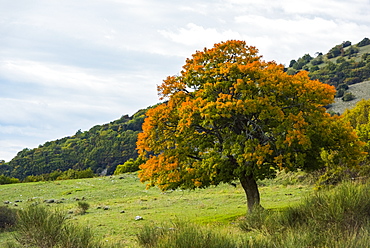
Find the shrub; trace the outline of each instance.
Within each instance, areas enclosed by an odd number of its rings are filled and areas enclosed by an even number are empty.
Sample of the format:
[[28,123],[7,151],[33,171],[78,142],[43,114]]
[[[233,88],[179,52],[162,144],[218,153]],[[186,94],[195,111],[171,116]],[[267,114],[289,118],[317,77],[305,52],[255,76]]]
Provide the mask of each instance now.
[[320,70],[319,66],[315,65],[313,66],[308,70],[311,72],[317,71]]
[[85,170],[78,170],[70,169],[66,171],[64,171],[56,170],[50,173],[43,174],[39,175],[31,175],[26,177],[23,181],[24,182],[31,182],[46,181],[65,180],[72,179],[91,178],[96,176],[94,172],[93,172],[91,168],[89,168]]
[[15,238],[19,244],[25,247],[35,247],[50,248],[54,247],[75,248],[89,248],[102,247],[98,242],[94,241],[93,235],[89,228],[73,225],[67,221],[65,214],[59,210],[52,211],[47,209],[43,206],[37,205],[32,205],[19,213],[19,219],[16,228]]
[[79,201],[78,204],[78,210],[80,211],[77,211],[81,214],[85,214],[87,210],[88,210],[90,206],[87,202],[83,202]]
[[135,160],[131,158],[132,159],[127,160],[124,164],[118,165],[117,166],[114,172],[114,175],[117,175],[129,172],[134,172],[139,170],[139,166],[145,162],[143,159],[139,157]]
[[335,97],[338,98],[343,97],[344,96],[345,90],[341,88],[337,90]]
[[347,94],[346,92],[342,98],[343,101],[350,101],[355,99],[354,93],[353,95],[351,92],[347,92]]
[[87,178],[91,178],[95,176],[95,175],[91,168],[89,168],[85,170],[78,170],[70,169],[66,171],[64,171],[61,175],[57,177],[57,180],[61,180],[76,179]]
[[19,183],[21,181],[18,179],[13,177],[9,177],[4,175],[0,175],[0,185],[5,184]]
[[324,62],[322,57],[324,56],[318,56],[318,57],[312,60],[311,63],[313,66],[322,64]]
[[363,80],[362,79],[358,77],[351,77],[347,78],[343,81],[347,84],[350,85],[354,84],[359,83]]
[[2,230],[6,228],[14,226],[16,223],[17,218],[16,217],[16,210],[10,208],[6,206],[0,206],[0,230]]
[[237,247],[236,242],[226,236],[216,232],[209,228],[201,227],[197,225],[192,223],[181,222],[177,222],[171,227],[165,227],[145,226],[143,227],[137,236],[139,244],[143,247],[174,248],[172,247],[181,248],[186,248],[190,247],[195,248],[233,248]]
[[349,88],[349,86],[347,84],[343,83],[341,84],[339,84],[336,89],[338,90],[339,89],[348,90]]

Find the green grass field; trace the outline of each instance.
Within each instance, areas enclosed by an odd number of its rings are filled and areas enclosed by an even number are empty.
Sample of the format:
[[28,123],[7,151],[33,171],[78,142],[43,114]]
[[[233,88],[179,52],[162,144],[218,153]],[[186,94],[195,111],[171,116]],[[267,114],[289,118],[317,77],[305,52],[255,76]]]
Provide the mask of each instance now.
[[[136,240],[136,234],[143,225],[152,223],[157,224],[179,220],[184,220],[204,225],[213,225],[221,231],[225,231],[230,235],[242,234],[241,230],[237,227],[236,222],[245,216],[247,210],[244,192],[240,186],[222,185],[205,189],[190,191],[178,190],[164,193],[155,188],[146,190],[144,184],[140,183],[136,173],[117,176],[72,180],[2,185],[0,187],[0,204],[10,200],[9,206],[21,209],[35,202],[41,202],[51,208],[58,208],[66,212],[75,211],[69,214],[70,220],[77,223],[90,226],[98,239],[111,243],[121,242],[122,246],[137,247]],[[296,184],[292,185],[280,184],[269,184],[269,186],[260,186],[261,200],[262,206],[268,209],[279,210],[297,204],[307,193],[312,192],[312,186]],[[91,206],[84,215],[75,214],[78,207],[78,199],[87,203]],[[0,233],[0,245],[6,241],[12,239],[11,233]],[[53,200],[60,203],[46,203],[45,200]],[[143,220],[135,220],[135,216],[141,216]]]

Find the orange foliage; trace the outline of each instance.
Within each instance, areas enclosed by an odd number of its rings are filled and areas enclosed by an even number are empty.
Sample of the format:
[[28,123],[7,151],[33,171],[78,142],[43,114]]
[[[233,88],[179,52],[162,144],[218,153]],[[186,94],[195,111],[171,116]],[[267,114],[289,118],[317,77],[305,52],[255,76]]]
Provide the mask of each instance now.
[[[180,76],[168,77],[158,88],[159,97],[168,101],[148,111],[143,127],[143,132],[139,135],[137,145],[140,156],[147,158],[147,162],[141,166],[140,177],[143,182],[148,181],[150,186],[157,185],[163,189],[182,187],[190,188],[203,187],[222,182],[230,182],[244,175],[253,174],[255,178],[263,178],[273,176],[276,170],[300,168],[310,170],[324,165],[319,156],[322,149],[340,150],[337,140],[331,137],[334,131],[330,131],[336,118],[327,115],[324,106],[333,102],[335,93],[334,87],[310,79],[305,71],[292,76],[285,73],[282,65],[263,61],[256,48],[249,46],[243,41],[233,40],[217,44],[212,48],[196,52],[191,58],[187,59]],[[353,132],[348,127],[335,126],[335,135],[339,134],[346,147],[353,146],[350,150],[354,153],[360,149]],[[348,160],[355,160],[352,155],[346,153]]]

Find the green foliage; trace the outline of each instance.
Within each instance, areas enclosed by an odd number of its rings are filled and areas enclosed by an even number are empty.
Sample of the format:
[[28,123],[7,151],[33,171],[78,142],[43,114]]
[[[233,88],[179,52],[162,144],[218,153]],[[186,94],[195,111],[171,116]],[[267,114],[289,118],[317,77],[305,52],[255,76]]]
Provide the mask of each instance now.
[[92,170],[93,169],[89,168],[85,170],[76,170],[70,169],[66,171],[64,171],[61,175],[57,177],[57,180],[77,179],[86,178],[91,178],[95,176],[96,176]]
[[163,248],[186,248],[190,247],[195,248],[233,248],[237,247],[237,242],[227,236],[217,232],[210,228],[206,228],[192,223],[181,221],[177,221],[170,227],[166,226],[160,227],[153,225],[147,225],[142,228],[138,234],[137,237],[139,243],[142,247]]
[[337,90],[335,97],[338,98],[343,97],[345,93],[345,90],[341,88]]
[[370,43],[366,37],[363,41],[356,45],[350,45],[352,42],[347,41],[330,49],[326,56],[320,55],[310,60],[302,60],[302,57],[296,61],[292,60],[287,70],[288,74],[293,75],[301,70],[309,70],[309,75],[312,79],[316,79],[322,82],[332,85],[337,86],[344,83],[349,85],[361,82],[370,79],[370,61],[367,55],[368,48],[363,47],[370,44]]
[[89,168],[85,170],[78,170],[70,169],[66,171],[63,171],[57,170],[51,173],[44,174],[33,176],[28,176],[22,181],[25,182],[34,182],[45,181],[66,180],[70,179],[91,178],[96,176],[96,174],[91,170],[93,169]]
[[347,92],[347,94],[346,92],[342,98],[343,101],[350,101],[355,99],[355,95],[353,93],[349,92]]
[[86,202],[79,201],[77,205],[79,214],[85,214],[88,209],[89,209],[90,205]]
[[134,172],[139,170],[139,166],[145,162],[142,158],[143,157],[139,157],[135,160],[131,158],[123,164],[121,165],[117,165],[116,169],[114,173],[114,175],[117,175],[129,172]]
[[311,63],[314,67],[315,66],[322,64],[324,62],[323,60],[323,56],[321,55],[319,56],[318,56],[314,59],[311,61]]
[[297,61],[293,60],[290,63],[290,67],[295,68],[293,69],[299,70],[301,69],[306,65],[313,59],[309,54],[305,54],[303,57],[298,59]]
[[0,185],[7,184],[18,183],[21,181],[18,179],[13,177],[9,177],[4,175],[0,175]]
[[348,90],[349,88],[349,86],[347,84],[343,83],[344,84],[339,84],[337,87],[337,89],[341,89]]
[[344,41],[342,44],[343,49],[344,48],[350,46],[351,46],[352,43],[349,41]]
[[367,163],[370,164],[370,100],[360,100],[353,109],[346,110],[344,114],[343,114],[346,121],[348,121],[355,130],[360,140],[365,143],[364,149],[367,154]]
[[344,56],[348,56],[351,57],[355,54],[359,52],[359,48],[355,46],[350,46],[349,48],[345,50]]
[[17,220],[16,211],[15,209],[10,208],[6,206],[0,206],[0,232],[6,228],[11,227],[15,225]]
[[369,38],[365,38],[357,44],[358,47],[367,46],[365,45],[370,45],[370,39]]
[[92,248],[101,247],[94,239],[93,234],[88,227],[80,227],[67,222],[66,216],[63,212],[55,210],[54,212],[40,205],[32,205],[19,213],[19,219],[17,224],[15,237],[18,243],[26,247],[31,247],[50,248],[54,247],[77,248]]
[[327,56],[329,59],[334,58],[340,55],[341,55],[341,54],[343,50],[343,49],[342,45],[338,45],[330,49],[327,55]]
[[[131,158],[135,160],[137,156],[136,145],[137,135],[141,130],[141,126],[145,117],[146,109],[139,111],[132,116],[124,115],[119,119],[104,125],[98,125],[93,127],[88,131],[83,132],[80,130],[73,136],[60,139],[55,141],[47,142],[34,149],[25,149],[21,151],[6,165],[0,165],[0,170],[2,167],[5,175],[23,179],[29,176],[37,176],[42,174],[57,173],[56,171],[66,171],[70,169],[77,170],[84,170],[88,168],[92,169],[94,173],[99,173],[113,174],[118,164],[122,164]],[[43,180],[55,180],[59,175],[50,175]]]

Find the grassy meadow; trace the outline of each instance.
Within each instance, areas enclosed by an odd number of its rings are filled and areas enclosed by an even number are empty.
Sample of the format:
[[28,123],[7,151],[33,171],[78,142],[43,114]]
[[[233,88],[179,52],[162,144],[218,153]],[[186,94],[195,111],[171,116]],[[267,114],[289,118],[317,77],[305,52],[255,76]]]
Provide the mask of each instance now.
[[[68,214],[69,221],[78,224],[89,226],[97,239],[108,244],[116,244],[120,247],[139,247],[136,236],[144,226],[175,222],[180,220],[204,226],[209,226],[228,236],[245,236],[245,232],[239,227],[238,222],[245,217],[247,211],[244,191],[240,185],[232,186],[227,184],[209,188],[190,191],[179,190],[168,192],[161,192],[157,188],[145,189],[145,185],[140,182],[135,173],[124,174],[124,175],[71,180],[0,185],[0,205],[8,205],[13,208],[21,209],[35,203],[39,203],[51,209],[58,209]],[[312,185],[297,182],[295,177],[291,178],[286,175],[279,177],[277,181],[267,180],[260,183],[261,202],[264,208],[279,211],[288,207],[297,205],[303,198],[313,191]],[[12,233],[3,231],[0,235],[0,246],[12,239]],[[88,203],[90,207],[85,214],[78,214],[78,203],[82,201]],[[143,220],[135,220],[136,216],[141,216]],[[12,203],[4,204],[7,200]]]

